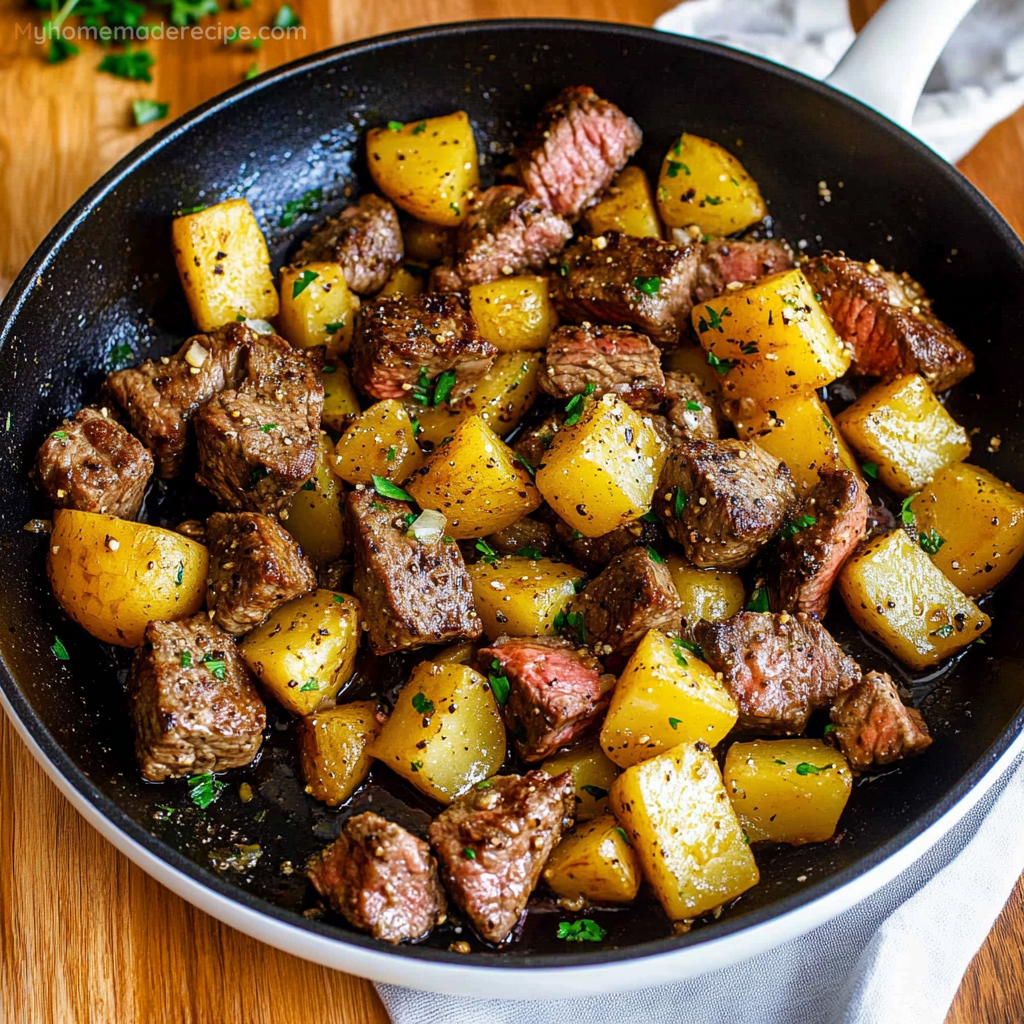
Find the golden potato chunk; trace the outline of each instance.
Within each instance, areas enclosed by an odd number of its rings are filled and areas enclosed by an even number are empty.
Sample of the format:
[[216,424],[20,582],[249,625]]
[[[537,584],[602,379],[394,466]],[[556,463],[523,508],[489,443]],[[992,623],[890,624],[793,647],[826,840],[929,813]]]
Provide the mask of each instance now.
[[232,199],[172,220],[171,230],[172,251],[192,317],[201,332],[211,331],[238,318],[267,319],[278,315],[279,303],[271,272],[268,247],[247,199]]
[[651,629],[639,643],[618,679],[600,736],[602,748],[610,759],[622,767],[628,767],[678,745],[701,740],[713,747],[728,733],[739,716],[735,702],[713,670],[678,640]]
[[506,732],[494,697],[486,678],[466,665],[423,662],[416,666],[407,684],[400,693],[390,717],[369,749],[370,755],[378,759],[430,797],[447,804],[476,784],[494,774],[504,761],[506,750]]
[[427,287],[428,269],[410,264],[404,264],[395,268],[385,285],[377,295],[382,296],[398,294],[414,296],[424,293]]
[[707,362],[707,355],[701,346],[683,339],[679,347],[662,353],[662,367],[666,373],[671,371],[688,374],[697,384],[703,394],[705,403],[717,411],[721,406],[721,375]]
[[529,474],[512,450],[501,441],[480,415],[472,415],[458,427],[452,439],[435,451],[405,488],[422,508],[439,511],[448,518],[447,533],[457,539],[480,537],[499,531],[529,514],[543,502]]
[[474,605],[486,635],[492,640],[504,633],[513,636],[531,636],[550,635],[556,632],[554,622],[560,612],[567,612],[576,592],[576,583],[584,581],[584,573],[575,567],[543,558],[535,560],[515,556],[498,559],[489,558],[466,567],[473,585]]
[[581,742],[567,751],[555,754],[539,767],[554,778],[566,771],[572,771],[575,787],[576,811],[576,822],[587,821],[607,813],[609,788],[621,769],[603,753],[598,736]]
[[537,487],[544,498],[564,520],[587,537],[599,537],[641,517],[650,508],[656,483],[665,459],[665,449],[655,433],[635,410],[613,394],[607,394],[596,400],[583,400],[558,431],[536,476]]
[[382,192],[398,206],[420,220],[445,227],[457,226],[466,212],[468,193],[479,188],[477,148],[468,115],[460,110],[451,114],[402,125],[391,121],[387,127],[370,129],[367,133],[367,163],[372,176]]
[[364,701],[335,706],[312,714],[302,720],[299,735],[299,755],[307,793],[333,807],[347,800],[366,778],[372,760],[367,753],[368,746],[381,730],[376,717],[376,701]]
[[976,598],[990,590],[1014,568],[1024,554],[1024,495],[985,470],[959,462],[944,469],[910,502],[920,546],[930,554],[934,564],[965,594]]
[[358,600],[350,595],[324,590],[318,591],[281,606],[268,620],[245,636],[239,644],[240,653],[265,689],[288,710],[299,715],[308,715],[333,699],[352,676],[361,633],[361,610]]
[[830,320],[818,302],[813,289],[799,268],[769,276],[693,308],[692,322],[709,362],[723,377],[724,398],[750,397],[767,410],[773,401],[824,386],[846,373],[852,356],[837,335]]
[[299,267],[282,267],[280,273],[280,310],[277,321],[280,334],[296,347],[307,348],[325,345],[330,359],[347,352],[350,345],[356,313],[359,307],[359,298],[348,289],[341,264],[325,262],[311,262]]
[[713,910],[755,885],[759,879],[758,869],[729,799],[717,763],[706,743],[685,743],[626,769],[611,786],[610,807],[626,831],[646,876],[671,920],[685,920]]
[[578,826],[574,831],[566,835],[552,852],[542,873],[543,880],[555,893],[571,899],[582,898],[589,901],[605,903],[628,903],[635,899],[641,882],[641,870],[635,854],[626,837],[626,833],[610,813]]
[[324,403],[321,419],[324,426],[339,432],[343,431],[352,417],[359,414],[360,408],[358,396],[351,382],[348,367],[343,364],[328,364],[323,367],[321,374],[324,390]]
[[837,580],[837,586],[851,616],[861,629],[878,640],[902,662],[913,669],[925,669],[950,656],[973,641],[989,628],[990,619],[934,565],[928,555],[899,528],[864,544],[844,566]]
[[118,646],[133,647],[141,645],[148,622],[184,619],[204,608],[209,557],[206,548],[175,532],[111,516],[59,508],[54,513],[46,567],[55,598],[69,617],[98,639]]
[[340,558],[344,545],[344,515],[341,505],[344,495],[341,483],[331,468],[334,446],[327,434],[321,431],[314,470],[309,480],[296,493],[286,513],[282,515],[282,522],[308,557],[320,565]]
[[844,437],[866,461],[876,463],[879,480],[900,496],[906,496],[923,487],[942,469],[967,457],[971,449],[966,431],[952,418],[921,376],[911,374],[873,387],[837,417],[837,423]]
[[414,438],[414,429],[406,408],[398,399],[386,399],[376,403],[352,419],[336,446],[333,461],[334,472],[348,484],[371,483],[374,475],[396,481],[402,480],[423,464],[423,454]]
[[750,841],[769,841],[794,844],[822,842],[831,838],[852,790],[852,775],[846,760],[839,751],[815,739],[777,739],[732,744],[727,753],[723,772],[726,789]]
[[661,226],[650,185],[643,170],[635,165],[623,169],[598,203],[586,211],[585,218],[588,235],[597,236],[611,230],[638,237],[662,238]]
[[705,236],[724,236],[747,228],[763,219],[767,213],[767,207],[756,184],[738,159],[716,142],[684,132],[663,159],[657,190],[658,208],[663,221],[670,227],[697,225]]
[[482,338],[490,342],[501,352],[543,349],[559,321],[550,298],[548,278],[533,276],[514,276],[471,286],[469,290],[470,309]]
[[684,626],[691,628],[702,619],[713,623],[730,617],[742,609],[746,601],[745,586],[737,574],[722,570],[698,568],[681,555],[670,555],[667,563],[681,601]]

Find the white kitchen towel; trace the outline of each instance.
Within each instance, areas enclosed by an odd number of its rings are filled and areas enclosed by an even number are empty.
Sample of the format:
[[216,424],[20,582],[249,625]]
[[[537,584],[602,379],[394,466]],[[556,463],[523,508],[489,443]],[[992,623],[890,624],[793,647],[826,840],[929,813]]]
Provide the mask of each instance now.
[[[959,160],[991,127],[1024,104],[1024,0],[981,0],[957,30],[931,76],[913,119],[913,131],[949,160]],[[820,79],[828,75],[854,38],[847,0],[689,0],[659,17],[654,27],[667,31],[715,41],[762,56]]]
[[1024,759],[1023,755],[949,834],[908,869],[868,899],[810,933],[738,965],[672,985],[615,995],[542,1002],[455,998],[382,985],[377,988],[394,1024],[642,1024],[942,1024],[962,977],[1024,869]]

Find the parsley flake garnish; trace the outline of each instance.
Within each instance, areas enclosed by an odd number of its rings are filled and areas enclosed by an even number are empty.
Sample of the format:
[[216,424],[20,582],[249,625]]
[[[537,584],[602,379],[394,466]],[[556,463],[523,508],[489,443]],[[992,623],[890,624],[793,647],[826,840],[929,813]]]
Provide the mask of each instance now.
[[651,546],[647,546],[646,551],[651,560],[659,564],[665,564],[665,559]]
[[608,796],[608,790],[602,788],[591,784],[585,784],[580,787],[581,790],[596,800],[603,799]]
[[[345,326],[345,318],[343,320],[326,324],[325,329],[328,334],[333,336]],[[324,372],[334,372],[333,366],[329,371],[327,367],[324,367]]]
[[149,69],[156,61],[146,49],[134,49],[129,43],[122,54],[107,54],[98,66],[98,70],[124,79],[149,83],[152,79]]
[[683,720],[676,718],[670,717],[668,720],[669,724],[673,730],[676,730],[679,724],[681,724]]
[[864,475],[877,481],[879,469],[877,462],[866,462],[862,464],[861,468]]
[[691,172],[688,166],[684,162],[672,160],[668,160],[666,170],[668,178],[676,178],[681,169],[685,175],[690,176]]
[[672,508],[674,517],[678,519],[682,518],[683,512],[687,503],[687,497],[679,485],[675,485],[673,489]]
[[410,767],[413,772],[419,772],[423,767],[423,762],[418,760],[412,761]]
[[175,578],[175,586],[178,587],[182,586],[184,571],[184,562],[179,562]]
[[316,212],[323,200],[323,189],[318,187],[307,191],[297,200],[292,200],[285,203],[283,213],[278,223],[279,227],[289,227],[302,215]]
[[556,632],[562,632],[568,629],[574,630],[578,638],[579,644],[585,644],[586,640],[586,629],[584,615],[580,612],[566,612],[562,610],[555,617],[553,625]]
[[497,552],[482,538],[476,540],[475,549],[481,553],[483,561],[489,565],[494,566],[499,556]]
[[770,612],[770,606],[767,589],[763,587],[759,587],[754,591],[748,604],[746,610],[753,612]]
[[581,919],[573,922],[560,922],[558,926],[557,938],[569,941],[582,941],[599,942],[603,940],[607,933],[605,929],[591,919]]
[[620,836],[627,845],[632,846],[632,843],[628,835],[622,827],[616,826],[612,830]]
[[532,478],[536,473],[536,468],[530,464],[528,460],[521,454],[517,452],[514,452],[513,458],[523,465]]
[[947,623],[941,626],[932,633],[932,635],[941,638],[947,638],[954,634],[954,628],[951,624]]
[[717,196],[705,195],[705,202],[709,205],[715,206],[720,205],[723,201],[722,197]]
[[376,493],[380,496],[400,501],[413,502],[414,499],[403,489],[385,478],[376,475],[372,475],[372,480]]
[[411,135],[417,135],[423,133],[426,129],[427,125],[425,120],[415,126],[412,130]]
[[397,454],[397,450],[396,446],[392,445],[387,450],[386,455],[386,459],[388,462],[392,462],[396,460]]
[[292,298],[295,299],[307,289],[311,283],[319,277],[319,273],[309,270],[304,270],[293,283],[292,292]]
[[442,403],[448,401],[456,383],[456,375],[454,370],[445,370],[431,382],[426,367],[420,367],[418,379],[411,392],[414,401],[422,405],[435,407]]
[[425,715],[432,715],[435,711],[435,704],[425,696],[422,692],[419,692],[412,697],[411,702],[414,709],[418,714]]
[[900,518],[904,525],[912,527],[916,526],[916,516],[910,506],[920,492],[915,492],[904,499],[901,505]]
[[828,723],[824,728],[823,733],[823,737],[827,736],[835,731],[836,727],[833,723]]
[[314,678],[310,678],[299,688],[299,692],[319,691],[319,686],[318,681]]
[[184,668],[189,668],[192,664],[192,656],[191,652],[187,650],[180,651],[180,665]]
[[471,860],[475,860],[477,857],[476,851],[469,847],[465,847],[462,852],[464,858]]
[[66,648],[59,637],[55,637],[55,643],[50,647],[51,651],[58,660],[63,661],[68,661],[70,660],[68,652]]
[[792,537],[803,530],[815,525],[817,521],[816,517],[811,515],[804,515],[785,524],[780,530],[780,535],[784,540]]
[[59,430],[52,432],[50,436],[59,440],[66,440],[68,436],[66,432],[62,430]]
[[189,796],[193,803],[201,809],[205,809],[215,802],[226,785],[226,783],[214,777],[210,772],[199,775],[189,777],[187,783],[189,790]]
[[542,556],[538,549],[533,546],[525,546],[520,548],[516,552],[517,556],[529,559],[534,561],[539,560]]
[[832,766],[829,765],[825,766],[822,768],[806,762],[802,762],[796,765],[796,774],[803,776],[814,774],[818,774],[822,771]]
[[649,295],[655,295],[659,293],[662,281],[661,276],[639,276],[634,278],[632,283],[634,288],[644,294]]
[[570,399],[565,408],[567,415],[565,426],[573,426],[578,423],[583,413],[585,402],[585,398],[591,396],[596,389],[595,384],[591,382],[586,385],[583,393],[575,395]]
[[454,388],[456,381],[456,374],[454,370],[449,369],[442,372],[435,380],[433,397],[431,405],[436,406],[448,402]]
[[217,680],[223,681],[226,676],[226,661],[218,658],[211,652],[205,655],[203,659],[203,664]]
[[679,666],[683,668],[688,668],[688,662],[682,652],[682,641],[676,638],[674,638],[671,643],[672,652]]
[[133,355],[132,348],[126,344],[120,344],[113,347],[108,354],[108,359],[111,365],[116,367],[122,365],[131,359]]
[[502,667],[500,662],[496,657],[492,662],[489,673],[489,680],[492,691],[499,706],[503,706],[507,703],[510,692],[510,684],[508,678],[502,671]]
[[135,99],[132,103],[133,118],[136,126],[141,126],[164,119],[169,111],[169,103],[145,99]]
[[345,604],[345,598],[339,594],[334,594],[333,599],[334,603]]
[[260,431],[266,433],[270,432],[272,430],[279,429],[277,423],[268,423],[260,426]]
[[301,20],[288,4],[283,4],[279,9],[274,19],[273,26],[277,28],[287,29],[296,28],[301,25]]
[[945,538],[941,537],[933,527],[928,534],[919,533],[918,538],[919,546],[927,553],[931,555],[935,555],[946,541]]
[[723,376],[729,373],[735,364],[733,360],[719,359],[714,353],[709,351],[707,355],[707,362],[718,374]]
[[692,412],[701,412],[703,408],[700,403],[689,399],[685,404],[685,410]]
[[698,332],[702,334],[712,330],[724,333],[723,324],[723,318],[732,315],[731,310],[726,306],[720,313],[711,306],[707,305],[704,307],[707,314],[707,319],[700,318],[698,326]]

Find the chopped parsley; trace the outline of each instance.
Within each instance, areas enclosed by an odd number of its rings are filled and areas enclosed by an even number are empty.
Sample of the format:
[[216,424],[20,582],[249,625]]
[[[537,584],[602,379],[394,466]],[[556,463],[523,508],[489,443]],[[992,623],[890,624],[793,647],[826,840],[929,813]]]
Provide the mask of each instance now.
[[471,860],[477,859],[476,851],[469,847],[465,847],[462,852],[464,858]]
[[774,762],[778,765],[784,766],[788,763],[786,761],[776,758]]
[[301,25],[301,20],[295,13],[289,4],[283,4],[279,9],[274,19],[273,26],[277,28],[287,29],[296,28]]
[[128,80],[150,83],[152,79],[149,70],[156,61],[146,49],[136,49],[128,44],[122,54],[106,54],[98,66],[98,70]]
[[673,655],[678,664],[682,668],[688,668],[688,662],[682,652],[682,642],[674,637],[671,643],[671,647]]
[[169,111],[169,103],[146,99],[135,99],[132,103],[133,120],[136,126],[142,126],[166,118]]
[[189,668],[192,664],[192,656],[191,652],[187,650],[180,651],[180,665],[184,668]]
[[179,562],[175,578],[175,586],[178,587],[182,586],[184,571],[184,562]]
[[792,537],[803,530],[815,525],[817,521],[816,517],[811,515],[804,515],[785,524],[780,530],[780,535],[784,540]]
[[319,273],[309,270],[304,270],[293,283],[292,292],[292,298],[295,299],[307,289],[311,283],[319,277]]
[[565,426],[573,426],[578,423],[583,413],[585,402],[585,398],[591,396],[594,392],[596,388],[595,383],[591,382],[586,385],[583,392],[572,397],[565,407],[565,411],[567,415]]
[[487,789],[492,788],[492,782],[489,780],[482,780],[476,784],[475,788],[478,790],[483,790]]
[[426,129],[427,125],[425,120],[416,125],[412,130],[411,135],[417,135],[423,133]]
[[833,723],[829,723],[824,727],[823,734],[823,738],[829,735],[835,731],[836,727]]
[[59,430],[52,432],[50,436],[59,440],[66,440],[68,436],[66,432],[62,430]]
[[266,433],[270,432],[272,430],[279,429],[277,423],[268,423],[260,426],[260,431]]
[[757,343],[752,342],[743,345],[741,348],[741,353],[745,355],[751,355],[758,354],[759,350]]
[[813,774],[816,775],[830,767],[832,765],[827,765],[821,768],[812,764],[806,762],[802,762],[796,765],[796,771],[798,775],[804,776]]
[[414,709],[418,714],[425,715],[432,715],[435,711],[435,706],[433,702],[425,696],[422,692],[419,692],[412,697],[411,702]]
[[445,370],[435,378],[432,382],[428,375],[427,368],[421,366],[419,372],[417,383],[412,388],[411,395],[416,402],[422,405],[433,407],[448,401],[456,383],[456,375],[454,370]]
[[674,645],[689,651],[699,658],[703,659],[704,655],[701,645],[693,641],[681,638],[678,638],[673,641]]
[[657,515],[651,508],[639,518],[641,521],[651,523],[657,523],[659,520]]
[[289,227],[302,215],[316,212],[323,200],[323,189],[319,187],[307,191],[297,200],[292,200],[285,203],[282,215],[278,223],[279,227]]
[[620,836],[627,845],[632,846],[632,843],[628,835],[625,831],[621,826],[616,826],[612,830]]
[[669,724],[673,730],[677,729],[678,725],[682,723],[682,719],[674,718],[670,717],[668,720]]
[[386,459],[389,463],[395,461],[397,454],[397,450],[396,446],[392,445],[387,450],[386,455]]
[[433,398],[431,405],[436,406],[448,402],[454,388],[456,381],[456,374],[454,370],[449,369],[442,372],[435,380]]
[[758,587],[754,591],[748,604],[746,610],[753,612],[770,612],[770,606],[767,589],[763,587]]
[[602,788],[591,784],[585,784],[580,787],[581,790],[596,800],[600,800],[606,798],[608,795],[608,790]]
[[570,269],[568,264],[564,262],[560,262],[558,266],[559,275],[564,277],[568,275]]
[[560,922],[558,926],[557,937],[567,941],[582,941],[599,942],[603,940],[607,933],[605,929],[591,919],[581,919],[573,922]]
[[707,355],[707,362],[718,374],[723,376],[729,373],[736,363],[727,359],[719,359],[714,353],[709,351]]
[[[346,321],[343,318],[341,321],[329,323],[325,325],[325,329],[328,334],[333,336],[345,326]],[[334,367],[329,368],[325,366],[322,371],[326,373],[334,372]]]
[[411,762],[411,770],[414,772],[419,772],[423,767],[423,762],[418,760]]
[[[257,77],[260,72],[258,63],[254,61],[246,71],[244,78],[247,81]],[[253,42],[259,41],[257,40]]]
[[715,206],[720,205],[723,201],[722,197],[717,196],[705,195],[705,202],[709,205]]
[[385,478],[376,475],[372,475],[372,480],[376,493],[380,496],[400,501],[413,502],[413,498],[403,489]]
[[916,516],[910,506],[920,492],[915,492],[904,499],[901,505],[900,516],[902,523],[907,526],[912,527],[916,526]]
[[205,809],[211,804],[217,800],[226,783],[214,777],[212,773],[206,773],[188,778],[187,783],[189,790],[189,796],[193,803],[201,809]]
[[632,283],[634,288],[644,294],[651,296],[658,294],[660,290],[662,279],[660,276],[639,276],[634,278]]
[[877,462],[865,462],[861,467],[863,474],[873,480],[878,480],[879,468]]
[[528,460],[521,454],[517,452],[514,452],[513,458],[523,465],[532,478],[536,473],[536,468],[530,464]]
[[510,684],[508,678],[502,671],[502,667],[500,662],[496,657],[492,662],[489,674],[489,680],[492,691],[499,706],[503,706],[507,703],[510,692]]
[[343,604],[345,603],[345,598],[339,594],[334,594],[333,599],[334,603]]
[[68,652],[66,648],[59,637],[55,637],[55,643],[50,647],[51,651],[58,660],[63,661],[68,661],[70,660]]
[[692,412],[701,412],[703,408],[700,403],[689,399],[685,404],[685,410]]
[[682,518],[683,512],[687,503],[687,497],[678,484],[673,487],[672,507],[673,515],[676,519]]
[[458,203],[453,201],[454,202],[449,203],[449,206],[453,211],[457,217],[461,215],[461,211],[460,207]]
[[665,559],[651,546],[647,546],[646,551],[651,560],[659,564],[665,564]]
[[722,325],[724,317],[732,315],[730,308],[726,307],[720,313],[711,306],[707,304],[704,308],[707,314],[707,319],[700,318],[698,326],[698,332],[702,334],[712,330],[724,333]]
[[499,556],[497,552],[482,538],[476,540],[475,549],[480,552],[482,556],[482,560],[490,566],[494,566]]
[[536,561],[542,558],[540,551],[534,546],[525,546],[520,548],[516,552],[517,556]]
[[216,680],[224,680],[226,676],[226,661],[216,657],[214,653],[210,652],[205,655],[203,659],[203,664]]
[[133,350],[128,344],[120,344],[113,347],[108,354],[108,360],[114,367],[122,365],[131,359],[133,355]]
[[927,553],[931,555],[937,554],[942,545],[946,543],[945,538],[941,537],[933,527],[928,534],[919,533],[918,538],[919,546]]
[[317,489],[316,481],[313,479],[311,479],[304,483],[300,489],[303,491],[315,492]]
[[584,615],[580,612],[566,612],[562,610],[555,617],[553,625],[556,632],[562,632],[568,629],[575,631],[580,644],[586,643],[586,631]]
[[310,678],[299,688],[299,692],[319,691],[319,686],[318,681],[314,678]]
[[944,639],[954,634],[954,628],[951,624],[947,623],[941,626],[932,633],[932,635]]
[[667,177],[672,178],[677,177],[681,169],[685,175],[690,176],[691,172],[689,168],[684,162],[672,160],[668,160],[666,169]]

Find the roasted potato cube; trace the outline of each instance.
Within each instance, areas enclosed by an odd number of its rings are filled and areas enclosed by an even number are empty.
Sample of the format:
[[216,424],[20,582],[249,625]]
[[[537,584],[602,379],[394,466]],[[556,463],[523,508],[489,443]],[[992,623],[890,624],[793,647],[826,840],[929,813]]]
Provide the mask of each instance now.
[[352,676],[361,633],[361,610],[358,600],[350,595],[324,590],[318,591],[283,605],[265,622],[245,636],[239,645],[240,653],[263,686],[286,709],[298,715],[308,715],[333,699]]
[[662,353],[662,365],[665,372],[673,371],[687,374],[693,378],[704,395],[705,403],[717,411],[720,407],[722,390],[721,385],[721,376],[708,362],[706,353],[701,346],[683,339],[677,348]]
[[412,296],[422,294],[427,288],[429,272],[426,268],[411,264],[403,264],[395,268],[385,285],[378,294],[384,296],[395,294],[400,294]]
[[928,555],[901,530],[897,529],[862,546],[844,566],[837,580],[837,586],[851,616],[861,629],[878,640],[902,662],[912,669],[925,669],[952,655],[981,635],[990,626],[990,619],[934,565]]
[[762,220],[767,215],[767,207],[756,184],[737,158],[718,144],[706,138],[684,133],[668,152],[663,161],[657,188],[658,208],[662,219],[670,228],[697,225],[704,236],[724,236],[740,231]]
[[662,231],[651,188],[643,169],[630,165],[622,170],[599,202],[585,213],[585,220],[588,233],[594,237],[611,230],[638,237],[662,238]]
[[826,841],[834,835],[838,821],[852,791],[852,775],[846,760],[839,751],[815,739],[777,739],[732,744],[727,753],[723,772],[726,789],[750,841],[768,841],[795,844]]
[[47,571],[54,595],[68,616],[101,641],[127,647],[140,645],[148,622],[184,619],[198,612],[205,604],[208,567],[208,549],[176,532],[111,516],[67,509],[55,510],[47,558]]
[[627,903],[636,898],[641,880],[640,866],[622,828],[610,813],[579,826],[564,837],[552,852],[543,871],[543,880],[554,893],[573,899],[583,898],[589,901],[607,903]]
[[381,729],[376,717],[376,701],[364,701],[335,706],[312,714],[302,720],[299,736],[300,760],[307,793],[333,807],[347,800],[367,776],[371,761],[366,749]]
[[452,644],[438,652],[431,654],[431,661],[440,664],[471,664],[475,657],[477,646],[472,640],[458,643]]
[[371,483],[373,475],[397,481],[403,480],[423,463],[423,454],[414,438],[414,430],[406,408],[400,400],[386,399],[376,403],[352,419],[336,446],[333,461],[333,468],[338,477],[350,484]]
[[239,318],[267,319],[278,315],[279,303],[271,272],[268,247],[247,199],[232,199],[173,220],[171,230],[172,251],[193,320],[200,331],[207,332]]
[[961,462],[942,470],[913,500],[910,507],[915,516],[919,543],[931,556],[933,563],[965,594],[976,597],[990,590],[1014,568],[1024,554],[1024,495],[985,470]]
[[468,193],[479,188],[477,148],[468,116],[465,112],[457,111],[448,115],[412,122],[403,126],[391,121],[387,127],[370,129],[367,133],[367,160],[370,172],[381,191],[398,206],[420,220],[444,227],[458,226],[466,211]]
[[356,313],[359,307],[359,298],[348,289],[341,265],[327,262],[311,262],[300,267],[282,266],[280,273],[280,310],[277,321],[280,334],[296,347],[307,348],[324,345],[331,359],[347,352],[350,345]]
[[480,415],[472,415],[458,427],[453,438],[434,452],[405,488],[422,508],[439,511],[448,518],[448,533],[457,539],[481,537],[505,528],[540,506],[542,500],[528,472],[518,460],[516,454],[498,438]]
[[321,431],[314,470],[309,480],[296,493],[287,511],[287,517],[282,513],[282,522],[308,557],[316,563],[323,564],[339,559],[344,546],[344,515],[341,504],[344,499],[342,485],[331,468],[334,446],[327,434]]
[[695,305],[690,317],[710,365],[723,374],[722,391],[724,399],[749,397],[766,409],[774,401],[826,385],[847,372],[852,356],[840,340],[802,271],[796,269],[769,276],[706,303]]
[[474,785],[496,773],[504,760],[506,751],[506,733],[494,696],[485,677],[466,665],[423,662],[416,666],[407,684],[400,692],[391,715],[369,748],[370,755],[378,759],[430,797],[447,804]]
[[[635,410],[613,394],[607,394],[596,400],[584,399],[556,435],[536,476],[537,487],[544,498],[564,520],[587,537],[599,537],[641,517],[650,508],[656,483],[665,457],[665,449],[655,433]],[[569,422],[577,414],[579,419],[574,423]]]
[[709,746],[717,745],[739,718],[736,703],[711,668],[675,639],[651,629],[639,643],[618,679],[600,735],[602,748],[611,760],[625,768],[680,744],[703,741]]
[[728,798],[716,760],[705,742],[681,744],[660,755],[626,769],[611,786],[610,807],[626,831],[643,871],[671,920],[685,920],[713,910],[755,885],[760,877],[736,814]]
[[598,737],[592,737],[563,752],[557,753],[542,764],[540,768],[554,778],[566,771],[572,771],[575,786],[576,822],[587,821],[607,813],[608,795],[611,784],[620,772],[619,767],[604,754]]
[[921,376],[911,374],[873,387],[837,417],[838,426],[843,435],[864,459],[878,465],[878,479],[901,497],[920,489],[945,467],[966,458],[971,450],[966,431],[952,418]]
[[537,636],[555,634],[554,621],[560,612],[567,611],[576,593],[576,582],[584,580],[584,574],[574,567],[543,558],[536,560],[510,556],[502,559],[481,561],[467,567],[473,588],[474,604],[486,634],[492,640],[504,633],[513,636]]
[[559,321],[550,298],[548,279],[535,276],[514,276],[471,286],[469,290],[470,309],[482,338],[490,342],[501,352],[543,349]]
[[321,420],[324,426],[339,432],[343,431],[352,417],[358,415],[360,411],[358,396],[351,382],[348,367],[342,364],[328,364],[320,371],[324,387],[324,402]]
[[721,570],[698,568],[681,555],[672,555],[667,559],[668,567],[680,597],[684,626],[691,628],[702,619],[711,622],[723,620],[742,610],[746,599],[744,583],[737,574]]

